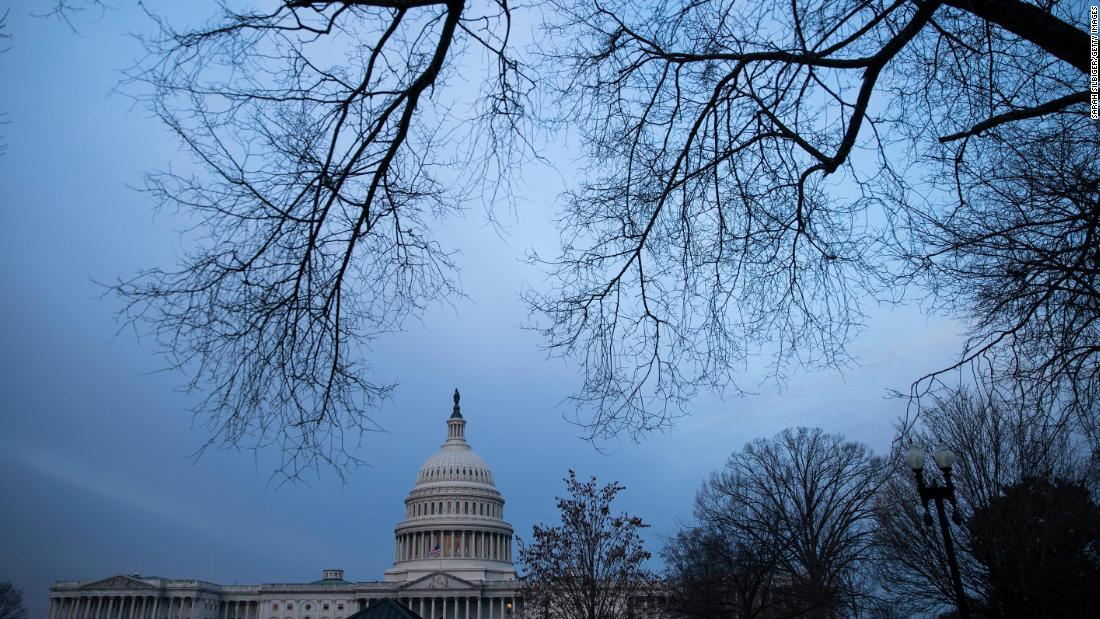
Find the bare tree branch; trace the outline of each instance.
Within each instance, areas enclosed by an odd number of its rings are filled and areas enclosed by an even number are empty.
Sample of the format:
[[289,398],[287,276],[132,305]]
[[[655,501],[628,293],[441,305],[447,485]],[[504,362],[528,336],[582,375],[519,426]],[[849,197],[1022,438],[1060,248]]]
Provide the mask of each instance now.
[[893,303],[927,293],[931,309],[968,322],[973,338],[957,362],[913,383],[914,397],[962,366],[984,375],[989,368],[1035,398],[1090,399],[1097,389],[1096,254],[1091,243],[1098,140],[1084,109],[1082,66],[1087,68],[1084,10],[1071,3],[808,0],[783,5],[709,0],[641,8],[627,2],[562,1],[543,53],[565,107],[561,118],[577,120],[587,141],[590,173],[571,195],[561,220],[561,253],[551,260],[535,256],[556,281],[556,290],[528,295],[528,302],[551,352],[580,361],[583,383],[575,398],[578,420],[596,438],[668,427],[701,389],[739,391],[738,374],[759,354],[780,382],[792,367],[843,367],[851,362],[847,346],[863,326],[866,301]]
[[[508,51],[510,8],[506,0],[471,6],[459,1],[294,1],[280,2],[269,11],[239,13],[224,7],[219,19],[198,30],[178,31],[154,15],[160,34],[144,40],[149,58],[132,73],[129,82],[192,154],[197,170],[192,176],[167,171],[148,176],[146,190],[195,222],[187,237],[188,252],[177,269],[151,269],[113,287],[126,304],[123,317],[155,335],[171,365],[191,375],[188,388],[201,396],[195,417],[210,433],[209,445],[249,448],[276,447],[284,455],[278,473],[292,479],[305,469],[328,463],[340,471],[359,461],[353,452],[364,431],[380,430],[370,413],[394,386],[371,378],[364,354],[374,336],[400,330],[405,319],[458,294],[451,252],[432,237],[432,222],[460,208],[469,194],[494,184],[492,169],[502,173],[520,161],[531,144],[523,141],[524,107],[531,83]],[[493,54],[480,111],[466,117],[454,115],[442,94],[470,45]],[[455,144],[499,145],[499,150],[468,149],[462,176],[447,170]]]

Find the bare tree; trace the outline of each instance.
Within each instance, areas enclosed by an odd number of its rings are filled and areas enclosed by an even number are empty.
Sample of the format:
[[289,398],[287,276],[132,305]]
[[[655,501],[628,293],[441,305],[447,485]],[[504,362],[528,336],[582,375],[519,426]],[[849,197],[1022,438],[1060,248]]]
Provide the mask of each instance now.
[[[559,289],[529,298],[553,350],[582,361],[585,383],[576,400],[594,437],[667,426],[699,388],[736,388],[735,373],[758,349],[772,357],[771,369],[781,379],[792,366],[838,366],[848,362],[847,345],[863,324],[863,302],[903,300],[912,284],[934,308],[967,321],[971,337],[956,366],[1005,376],[1035,399],[1061,398],[1086,405],[1096,391],[1100,203],[1097,124],[1089,119],[1087,11],[1082,3],[964,0],[797,0],[789,3],[700,0],[641,7],[626,1],[560,0],[560,18],[545,49],[565,106],[562,117],[577,118],[587,142],[591,172],[570,196],[564,217],[562,253],[548,262]],[[936,372],[913,384],[917,395],[936,385]]]
[[871,555],[871,529],[874,498],[882,480],[882,464],[867,446],[813,428],[787,429],[772,439],[757,439],[731,455],[724,469],[711,477],[703,486],[696,500],[696,516],[701,526],[722,536],[729,546],[747,548],[764,567],[775,566],[767,588],[758,602],[772,616],[798,615],[829,616],[858,613],[870,592],[863,588],[860,574]]
[[26,619],[26,610],[23,603],[22,592],[11,584],[6,582],[0,582],[0,619]]
[[[958,455],[953,474],[961,521],[969,523],[976,512],[988,509],[1007,489],[1026,479],[1065,480],[1095,484],[1095,469],[1087,443],[1070,425],[1051,423],[1057,415],[1000,399],[997,392],[975,392],[961,389],[938,397],[907,437],[929,450],[942,441]],[[888,593],[893,606],[914,613],[923,613],[954,605],[953,587],[940,537],[924,525],[912,474],[903,462],[904,445],[899,440],[890,460],[891,474],[875,502],[876,577]],[[973,529],[967,526],[953,528],[961,574],[972,605],[985,606],[988,598],[988,568],[975,559]]]
[[571,470],[565,481],[569,497],[556,499],[561,518],[561,526],[534,525],[530,544],[519,541],[520,560],[523,567],[524,595],[529,611],[545,613],[552,617],[569,617],[577,619],[612,619],[629,615],[633,597],[646,593],[653,584],[653,578],[644,565],[651,555],[644,547],[640,532],[646,526],[640,518],[624,513],[612,514],[612,503],[624,487],[615,482],[599,487],[594,477],[585,482],[579,481]]
[[[699,389],[737,389],[734,376],[754,352],[764,351],[780,379],[793,366],[839,366],[848,362],[847,345],[863,325],[863,303],[927,294],[930,307],[967,321],[971,338],[953,368],[967,368],[1089,428],[1096,441],[1097,303],[1100,137],[1088,116],[1086,11],[1081,3],[974,0],[807,0],[788,4],[702,0],[638,8],[626,1],[559,0],[542,67],[558,86],[557,121],[578,122],[593,165],[567,201],[561,257],[552,260],[557,289],[529,296],[552,350],[579,359],[585,381],[575,400],[593,437],[665,428]],[[147,86],[150,105],[195,157],[197,172],[152,175],[147,190],[193,219],[187,254],[177,268],[153,269],[114,286],[126,303],[124,317],[150,329],[202,398],[195,411],[216,445],[282,448],[284,474],[326,461],[340,468],[355,461],[346,444],[374,426],[369,411],[393,386],[370,375],[364,352],[373,336],[397,329],[429,304],[456,295],[451,254],[430,232],[431,221],[458,207],[470,189],[460,181],[489,177],[531,153],[524,130],[533,82],[509,53],[512,7],[504,0],[469,5],[452,0],[283,0],[267,11],[224,13],[205,27],[181,33],[163,21],[134,80]],[[483,93],[470,113],[448,84],[460,71],[478,71]],[[939,385],[936,371],[913,383],[916,396]],[[472,61],[469,50],[484,52],[485,66]],[[454,173],[454,162],[479,166]]]
[[[431,223],[460,207],[475,179],[493,180],[525,152],[522,130],[529,82],[507,51],[512,16],[508,0],[472,3],[450,0],[284,0],[268,10],[242,13],[225,8],[215,20],[196,30],[180,31],[158,18],[159,34],[145,39],[149,59],[130,75],[133,86],[194,157],[195,173],[162,172],[148,176],[146,190],[195,224],[187,237],[187,252],[176,269],[152,268],[113,287],[126,304],[122,317],[154,335],[172,365],[191,376],[188,387],[200,396],[195,419],[209,430],[210,444],[255,448],[276,445],[284,456],[278,472],[290,477],[324,462],[341,470],[357,461],[348,446],[376,427],[369,412],[393,385],[372,379],[365,353],[373,336],[401,329],[404,319],[456,294],[451,253],[432,236]],[[463,73],[484,72],[481,95],[468,102],[446,87]]]
[[670,589],[670,610],[682,617],[721,619],[732,617],[747,618],[784,616],[788,611],[778,565],[783,546],[762,544],[760,540],[765,537],[756,532],[749,533],[739,526],[730,527],[729,523],[748,523],[747,519],[732,516],[719,523],[706,521],[679,531],[666,545],[663,552],[666,568],[667,583]]

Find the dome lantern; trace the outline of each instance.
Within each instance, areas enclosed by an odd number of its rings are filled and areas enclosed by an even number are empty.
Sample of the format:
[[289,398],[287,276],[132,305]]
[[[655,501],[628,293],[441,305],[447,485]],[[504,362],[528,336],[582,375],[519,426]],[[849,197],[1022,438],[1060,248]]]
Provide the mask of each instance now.
[[454,442],[465,443],[464,431],[465,421],[460,412],[460,393],[456,387],[453,396],[454,405],[453,411],[448,421],[448,437],[447,442],[450,443]]

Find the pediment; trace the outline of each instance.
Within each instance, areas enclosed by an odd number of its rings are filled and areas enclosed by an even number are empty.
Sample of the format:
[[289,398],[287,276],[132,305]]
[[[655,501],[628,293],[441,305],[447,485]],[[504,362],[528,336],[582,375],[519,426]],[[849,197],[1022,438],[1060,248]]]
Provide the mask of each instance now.
[[111,577],[81,585],[80,588],[85,589],[155,589],[155,586],[145,581],[130,576],[122,575],[117,575]]
[[479,586],[467,580],[452,575],[442,571],[437,571],[399,586],[399,590],[403,591],[414,590],[435,590],[458,589],[478,589]]

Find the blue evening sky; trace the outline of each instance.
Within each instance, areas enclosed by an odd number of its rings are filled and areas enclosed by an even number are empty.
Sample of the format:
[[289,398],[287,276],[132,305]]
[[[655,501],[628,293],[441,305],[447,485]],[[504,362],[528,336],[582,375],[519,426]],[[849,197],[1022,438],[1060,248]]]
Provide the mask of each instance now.
[[[905,402],[885,398],[888,388],[906,389],[910,379],[946,364],[958,347],[957,324],[924,318],[916,309],[870,309],[869,327],[852,348],[861,364],[842,372],[793,373],[782,388],[763,382],[752,397],[699,398],[690,417],[640,443],[613,441],[596,450],[563,417],[572,412],[562,401],[579,385],[576,366],[547,358],[537,334],[521,329],[528,319],[518,291],[545,286],[543,274],[520,259],[529,248],[553,255],[556,235],[552,221],[576,154],[559,145],[547,153],[559,168],[532,167],[525,172],[524,202],[503,214],[504,236],[488,224],[479,205],[445,223],[446,243],[457,250],[468,301],[433,309],[403,333],[377,342],[369,358],[379,378],[399,381],[395,396],[375,417],[387,432],[366,435],[356,454],[368,463],[341,482],[327,469],[297,485],[270,484],[271,454],[212,450],[195,463],[188,457],[207,436],[191,424],[188,399],[177,390],[181,375],[155,372],[161,363],[152,349],[114,321],[118,303],[94,284],[153,265],[171,265],[182,245],[171,215],[155,215],[149,197],[131,188],[140,184],[142,173],[185,160],[177,144],[145,110],[113,89],[141,49],[127,33],[150,32],[151,22],[131,2],[96,18],[82,15],[79,35],[60,22],[30,16],[41,3],[10,3],[8,51],[0,56],[0,112],[8,112],[0,131],[9,148],[0,163],[0,288],[3,292],[0,344],[0,577],[22,588],[32,617],[44,617],[50,581],[99,578],[121,572],[240,583],[312,581],[327,567],[343,568],[350,580],[377,580],[392,562],[392,532],[419,465],[443,442],[452,389],[461,388],[469,441],[492,467],[507,502],[505,516],[523,537],[534,522],[555,520],[554,498],[568,469],[627,485],[620,506],[651,522],[650,549],[657,555],[662,538],[691,517],[693,495],[703,479],[746,441],[796,425],[817,425],[886,451]],[[197,2],[174,8],[197,22],[213,13],[213,3]],[[751,372],[745,384],[755,386],[760,376]]]

